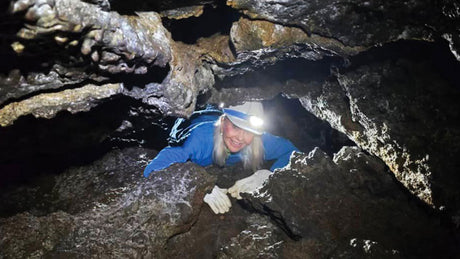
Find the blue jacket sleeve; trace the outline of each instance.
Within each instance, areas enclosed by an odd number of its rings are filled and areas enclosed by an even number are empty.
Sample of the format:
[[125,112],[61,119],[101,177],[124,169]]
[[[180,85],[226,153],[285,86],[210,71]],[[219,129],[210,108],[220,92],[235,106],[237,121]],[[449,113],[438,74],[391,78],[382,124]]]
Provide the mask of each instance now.
[[187,147],[184,142],[184,146],[176,147],[171,147],[169,146],[161,150],[153,160],[148,164],[143,173],[144,177],[148,177],[151,172],[160,170],[169,167],[172,163],[186,162],[189,158],[190,155]]
[[144,176],[148,177],[153,171],[157,171],[168,167],[174,163],[182,163],[189,160],[202,166],[206,166],[212,163],[213,136],[214,122],[210,121],[201,124],[192,130],[182,146],[173,147],[169,146],[161,150],[153,160],[147,166],[144,171]]
[[270,170],[273,171],[278,168],[281,168],[285,166],[289,163],[289,158],[293,151],[299,151],[289,140],[267,133],[262,134],[262,140],[264,144],[265,154],[265,160],[276,160],[272,166],[271,166]]

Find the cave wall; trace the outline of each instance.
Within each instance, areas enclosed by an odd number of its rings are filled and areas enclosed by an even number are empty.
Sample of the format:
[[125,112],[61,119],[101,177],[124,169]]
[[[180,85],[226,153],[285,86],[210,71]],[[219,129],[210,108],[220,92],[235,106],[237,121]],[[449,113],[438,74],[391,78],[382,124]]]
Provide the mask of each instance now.
[[[6,186],[20,175],[32,182],[33,175],[61,173],[66,168],[92,162],[116,147],[137,146],[158,149],[164,146],[168,128],[176,117],[186,117],[206,103],[236,104],[246,100],[263,100],[275,123],[288,125],[299,134],[276,127],[270,129],[291,139],[307,153],[317,145],[332,155],[342,145],[355,145],[384,162],[402,187],[423,204],[446,215],[458,231],[460,210],[459,165],[456,158],[459,154],[458,99],[460,87],[459,79],[460,5],[455,1],[402,1],[397,3],[382,1],[258,1],[240,0],[218,1],[135,1],[128,4],[119,1],[13,0],[1,3],[0,27],[2,32],[0,75],[0,143],[2,185]],[[295,112],[284,103],[291,99]],[[278,118],[294,115],[280,123]],[[318,136],[311,136],[314,131],[323,132]],[[57,138],[59,145],[52,144]]]

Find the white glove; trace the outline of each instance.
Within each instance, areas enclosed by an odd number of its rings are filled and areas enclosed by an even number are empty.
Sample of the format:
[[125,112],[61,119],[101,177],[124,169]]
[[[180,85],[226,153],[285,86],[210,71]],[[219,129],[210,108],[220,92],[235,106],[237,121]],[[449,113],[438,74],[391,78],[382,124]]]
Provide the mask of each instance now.
[[236,181],[234,185],[228,189],[228,193],[233,197],[237,199],[242,199],[242,198],[239,193],[252,193],[256,191],[269,177],[272,173],[271,171],[264,169],[263,170],[259,170],[257,171],[252,175],[248,177]]
[[226,194],[227,194],[227,189],[223,189],[218,187],[219,186],[215,186],[210,194],[206,194],[203,200],[206,204],[207,203],[215,214],[223,213],[228,212],[231,206],[231,204],[230,200]]

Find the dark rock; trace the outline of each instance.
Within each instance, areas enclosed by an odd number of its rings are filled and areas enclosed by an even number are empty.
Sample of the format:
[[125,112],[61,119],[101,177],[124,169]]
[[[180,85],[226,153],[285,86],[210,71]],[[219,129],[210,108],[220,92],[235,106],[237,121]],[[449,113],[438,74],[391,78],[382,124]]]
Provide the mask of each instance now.
[[[133,81],[122,94],[138,99],[157,108],[162,114],[188,117],[193,112],[199,95],[212,89],[215,75],[222,78],[262,69],[281,60],[297,58],[318,61],[330,56],[347,58],[375,46],[399,40],[415,40],[434,41],[443,38],[449,42],[451,53],[458,57],[458,6],[451,0],[437,6],[429,1],[403,3],[329,1],[310,3],[299,1],[286,1],[281,4],[273,4],[269,1],[228,1],[227,5],[253,19],[242,18],[234,24],[231,31],[219,36],[219,44],[216,43],[216,34],[197,40],[196,45],[182,44],[171,39],[170,33],[162,24],[160,15],[155,12],[170,13],[172,17],[186,19],[191,16],[204,16],[202,10],[206,4],[218,6],[223,4],[212,1],[142,3],[135,1],[139,9],[120,3],[109,3],[105,1],[74,1],[62,0],[49,2],[14,0],[4,18],[5,22],[15,24],[7,30],[11,37],[3,44],[5,56],[15,60],[11,64],[7,64],[2,72],[10,75],[1,79],[7,87],[2,91],[4,95],[0,102],[11,102],[32,97],[43,91],[60,92],[66,88],[75,88],[85,84],[89,80],[100,83]],[[33,113],[29,103],[15,102],[15,106],[21,107],[22,113],[16,115],[11,113],[0,114],[7,122],[2,125],[9,125],[20,116]],[[72,100],[67,100],[53,109],[81,111],[81,107],[72,107]],[[225,13],[226,28],[235,20],[236,11]],[[97,105],[90,97],[80,102],[89,104],[88,109]],[[49,118],[55,114],[34,111],[36,116]],[[34,106],[40,106],[40,100],[32,99]],[[19,74],[9,72],[19,68]],[[206,16],[200,19],[209,19],[214,16]],[[127,16],[118,13],[127,12]],[[206,21],[199,24],[213,23]]]
[[393,172],[398,180],[423,201],[439,209],[457,210],[460,206],[458,184],[458,160],[454,158],[460,154],[459,142],[453,141],[460,132],[457,124],[459,107],[456,98],[460,92],[456,88],[436,72],[437,68],[432,63],[426,62],[415,63],[408,60],[398,60],[361,66],[338,75],[336,79],[325,82],[321,88],[312,88],[309,94],[300,99],[304,107],[318,117],[326,120],[335,128],[344,133],[359,146],[381,158]]
[[308,154],[295,154],[287,168],[277,171],[263,187],[253,196],[249,195],[245,196],[255,208],[262,213],[267,214],[292,237],[300,238],[301,242],[288,244],[287,255],[299,255],[307,253],[314,257],[328,257],[332,255],[342,258],[354,258],[360,253],[359,257],[388,255],[389,257],[430,258],[436,256],[447,257],[455,255],[455,242],[445,226],[441,225],[440,220],[432,216],[422,207],[411,201],[384,169],[384,165],[373,157],[365,154],[356,147],[344,148],[331,159],[317,148]]
[[[443,9],[455,12],[455,5],[450,3],[439,5],[426,1],[389,3],[384,1],[363,2],[359,1],[284,1],[276,4],[271,1],[243,0],[232,0],[227,3],[234,8],[244,10],[247,15],[254,19],[262,19],[285,25],[299,27],[308,33],[321,35],[330,38],[334,38],[348,46],[370,46],[380,43],[404,39],[421,39],[430,40],[433,36],[433,31],[426,28],[427,24],[440,35],[445,32],[455,31],[454,27],[444,27],[451,18],[447,17],[442,14]],[[458,19],[453,19],[458,25]]]
[[58,212],[52,213],[44,217],[37,217],[27,212],[5,219],[0,219],[0,231],[2,235],[0,242],[0,246],[1,250],[0,254],[2,258],[40,258],[47,254],[50,250],[54,249],[55,245],[72,233],[76,228],[76,222],[70,214],[63,212]]
[[[28,177],[39,173],[34,188],[19,187],[2,201],[0,257],[161,257],[174,256],[221,257],[342,258],[455,257],[450,248],[455,239],[445,233],[440,216],[446,216],[448,225],[459,237],[460,217],[459,165],[458,90],[460,15],[458,1],[268,1],[264,0],[192,1],[11,0],[0,3],[2,39],[0,45],[0,105],[0,123],[7,133],[2,135],[0,170],[2,186],[8,186],[10,176]],[[140,177],[142,169],[155,152],[140,148],[112,152],[102,160],[93,163],[95,153],[100,155],[115,146],[142,146],[159,150],[165,145],[164,135],[150,129],[167,116],[187,117],[204,102],[234,104],[249,100],[269,100],[279,95],[299,99],[306,110],[344,134],[361,148],[375,157],[348,149],[331,159],[317,150],[309,156],[297,157],[308,163],[294,162],[280,174],[275,174],[265,191],[272,199],[260,197],[251,201],[259,212],[272,218],[272,226],[261,216],[249,215],[253,210],[244,202],[235,202],[231,212],[223,218],[202,210],[202,196],[214,183],[227,188],[236,180],[251,173],[238,168],[202,168],[195,165],[176,165],[147,179]],[[281,131],[306,152],[317,145],[330,155],[348,140],[339,134],[338,145],[326,150],[324,140],[332,130],[314,129],[319,135],[314,137],[297,123],[312,124],[312,120],[303,115],[297,120],[272,120],[290,132]],[[120,106],[129,106],[138,101],[125,115],[117,115],[116,109],[98,110],[94,108],[110,103]],[[67,120],[50,120],[66,113],[85,126],[75,126]],[[67,144],[52,145],[55,135],[68,140]],[[275,110],[271,113],[283,118],[286,113]],[[213,245],[197,252],[206,242]],[[396,54],[388,53],[395,46]]]
[[216,258],[224,248],[226,246],[231,243],[233,238],[247,229],[250,224],[250,218],[253,218],[249,212],[245,210],[232,198],[232,206],[229,212],[222,215],[215,215],[207,205],[204,206],[196,222],[189,231],[175,236],[169,239],[165,251],[168,258],[179,258],[183,257],[194,258]]
[[153,174],[147,179],[142,176],[142,170],[150,159],[144,149],[128,149],[121,151],[115,151],[91,166],[72,169],[57,178],[53,193],[55,210],[62,210],[38,217],[27,212],[1,220],[0,231],[2,235],[0,246],[3,257],[43,257],[83,256],[109,256],[120,257],[139,256],[156,257],[162,255],[167,241],[170,237],[189,230],[196,220],[201,209],[205,192],[213,188],[215,179],[207,174],[203,168],[190,163],[174,165],[167,169]]
[[222,247],[220,252],[217,258],[280,258],[281,253],[281,249],[283,246],[285,241],[285,237],[279,228],[278,228],[266,218],[260,216],[254,215],[247,218],[248,224],[247,228],[240,232],[237,236],[233,237],[229,243]]

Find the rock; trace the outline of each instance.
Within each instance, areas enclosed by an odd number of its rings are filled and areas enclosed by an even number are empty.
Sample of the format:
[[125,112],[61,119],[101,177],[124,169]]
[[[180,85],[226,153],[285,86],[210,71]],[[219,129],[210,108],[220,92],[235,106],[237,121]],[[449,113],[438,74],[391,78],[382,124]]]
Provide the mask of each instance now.
[[282,233],[279,228],[278,228],[266,218],[260,216],[254,215],[248,218],[248,220],[251,224],[247,228],[240,232],[237,236],[233,237],[229,243],[222,247],[220,252],[217,257],[218,258],[280,258],[281,248],[285,242]]
[[[321,35],[328,38],[334,38],[348,46],[370,46],[400,39],[416,39],[433,40],[432,32],[425,27],[427,22],[439,35],[444,31],[456,30],[451,27],[444,27],[451,18],[458,24],[457,20],[441,14],[443,9],[448,10],[447,13],[455,13],[455,4],[447,2],[443,5],[435,5],[428,1],[421,1],[409,3],[404,2],[398,3],[389,3],[381,1],[364,2],[358,1],[321,1],[311,2],[290,0],[277,3],[266,0],[232,0],[227,2],[232,8],[239,9],[252,19],[266,20],[280,24],[301,28],[308,33]],[[410,15],[416,12],[416,16]]]
[[31,114],[36,117],[53,118],[60,110],[66,110],[72,113],[75,113],[83,111],[89,111],[92,107],[96,106],[95,102],[98,100],[108,98],[114,95],[121,93],[123,89],[123,85],[117,84],[109,84],[101,86],[91,85],[87,85],[77,89],[70,89],[57,93],[41,94],[20,102],[14,102],[7,105],[0,109],[0,126],[6,127],[10,125],[21,116]]
[[[166,170],[153,174],[147,179],[142,176],[142,170],[149,159],[144,149],[128,149],[121,151],[115,151],[91,166],[72,169],[57,177],[56,184],[53,190],[55,212],[40,216],[35,216],[27,212],[1,220],[0,229],[2,236],[0,247],[4,257],[47,257],[83,255],[87,257],[94,256],[106,256],[123,257],[138,256],[157,257],[163,255],[166,242],[170,237],[189,230],[197,219],[205,192],[212,189],[215,179],[207,174],[203,168],[190,163],[173,165]],[[23,227],[17,229],[18,224]]]
[[[335,255],[341,258],[355,258],[354,255],[363,254],[357,258],[362,258],[375,252],[375,256],[387,255],[391,257],[408,257],[429,258],[435,256],[448,257],[455,254],[455,242],[445,226],[441,225],[439,219],[429,215],[426,210],[410,200],[384,169],[384,165],[373,157],[362,152],[356,147],[345,147],[331,159],[318,148],[307,154],[294,154],[289,166],[274,173],[266,184],[253,196],[247,194],[246,199],[257,211],[268,215],[293,239],[301,239],[296,243],[289,243],[280,257],[285,258],[295,255],[307,254],[314,258]],[[368,248],[372,246],[376,249]]]
[[[107,252],[114,257],[165,256],[163,247],[178,248],[176,255],[185,256],[189,248],[202,243],[188,241],[203,232],[213,245],[202,253],[206,256],[259,256],[261,251],[270,251],[262,256],[296,257],[306,254],[311,257],[392,257],[450,255],[449,251],[436,253],[441,245],[427,236],[450,242],[452,238],[444,234],[437,214],[445,215],[458,236],[460,212],[458,117],[459,23],[459,6],[456,0],[434,1],[269,1],[265,0],[185,1],[29,0],[12,0],[2,3],[0,55],[4,61],[0,66],[0,120],[2,137],[0,169],[2,180],[22,176],[54,174],[38,179],[37,188],[17,189],[11,200],[2,201],[2,215],[18,214],[1,220],[1,251],[12,257],[101,255]],[[250,100],[268,100],[280,95],[299,99],[306,110],[344,134],[366,152],[381,159],[384,164],[349,151],[343,151],[332,160],[317,150],[304,160],[310,165],[295,164],[284,172],[302,172],[280,180],[280,186],[302,186],[293,188],[304,200],[291,197],[285,202],[252,201],[263,215],[269,215],[286,236],[269,235],[263,217],[258,222],[242,221],[221,236],[204,230],[207,222],[214,223],[212,230],[218,232],[219,220],[198,212],[202,193],[215,179],[213,170],[185,166],[171,167],[178,172],[165,175],[154,190],[137,177],[150,154],[140,157],[144,151],[122,151],[84,168],[79,163],[113,148],[116,137],[126,144],[159,149],[165,144],[164,136],[148,130],[169,116],[187,117],[198,107],[207,102],[232,104]],[[322,146],[325,130],[312,139],[298,124],[273,120],[296,134],[293,140],[314,142],[300,147]],[[183,199],[174,195],[173,207],[165,208],[161,197],[179,183],[198,188]],[[231,224],[248,215],[235,209],[227,222]],[[386,166],[409,193],[404,193],[385,172]],[[188,169],[203,173],[202,182],[193,182]],[[229,185],[234,181],[228,170],[218,184]],[[173,41],[173,31],[181,32],[181,39],[193,39],[186,42]],[[150,219],[142,208],[144,201],[147,209],[159,211]],[[422,209],[408,202],[415,196],[420,200]],[[216,30],[216,17],[207,12],[223,13]],[[52,145],[55,136],[70,143]],[[168,28],[162,24],[172,23],[173,19],[184,19]],[[16,223],[26,227],[13,235]],[[123,106],[129,106],[127,113],[116,113]],[[369,167],[359,167],[360,159],[367,161]],[[416,240],[420,241],[422,249],[415,253]],[[268,237],[257,241],[251,233]],[[420,237],[413,236],[417,228],[423,229]],[[61,174],[69,165],[80,165]],[[316,183],[305,182],[304,173]],[[285,213],[288,205],[297,209]],[[167,228],[149,232],[161,225]],[[198,219],[202,225],[191,226]],[[435,214],[430,218],[423,210]],[[316,170],[325,171],[320,177]]]
[[415,64],[408,60],[401,59],[394,62],[388,61],[379,64],[365,65],[338,75],[336,81],[332,79],[324,83],[322,87],[313,90],[300,100],[304,107],[320,118],[327,120],[331,126],[344,133],[360,147],[381,158],[388,166],[399,181],[405,185],[408,190],[428,204],[439,209],[444,208],[454,211],[460,207],[458,187],[455,183],[459,182],[457,171],[459,165],[456,158],[460,153],[458,142],[452,141],[460,132],[456,122],[459,115],[458,101],[447,96],[458,96],[458,90],[445,79],[441,78],[430,63]]
[[27,212],[5,219],[0,219],[0,231],[2,235],[0,242],[0,246],[1,250],[0,255],[5,258],[40,258],[46,255],[55,248],[56,244],[76,230],[76,222],[70,214],[61,211],[50,214],[44,217],[37,217]]
[[[320,61],[327,57],[349,58],[373,47],[400,40],[420,40],[432,42],[443,38],[449,43],[451,51],[458,59],[458,7],[454,1],[445,1],[440,6],[424,0],[416,3],[402,3],[331,1],[309,3],[301,1],[285,1],[281,4],[274,4],[270,1],[228,1],[226,8],[234,10],[225,12],[228,23],[238,20],[226,34],[199,39],[196,45],[182,44],[171,39],[171,33],[163,26],[160,13],[165,17],[184,19],[191,17],[203,17],[207,5],[219,6],[224,4],[202,1],[192,1],[187,4],[164,1],[157,3],[143,3],[136,1],[129,5],[104,1],[79,1],[59,0],[52,2],[13,0],[4,22],[15,24],[7,32],[13,38],[4,45],[6,56],[15,60],[12,64],[5,64],[4,73],[9,75],[0,79],[7,87],[0,88],[0,103],[29,99],[44,91],[60,92],[68,88],[75,88],[89,80],[101,83],[129,83],[123,94],[138,99],[158,109],[161,114],[188,117],[194,110],[199,96],[213,88],[215,76],[222,78],[239,75],[262,69],[286,59],[299,59]],[[93,107],[100,103],[86,98],[87,107]],[[18,116],[10,116],[6,119],[12,124]],[[69,104],[63,104],[58,110],[65,110]],[[32,99],[37,107],[41,104],[38,100]],[[19,74],[9,72],[16,69],[21,70]],[[244,12],[244,18],[236,19],[243,16],[236,11]]]

